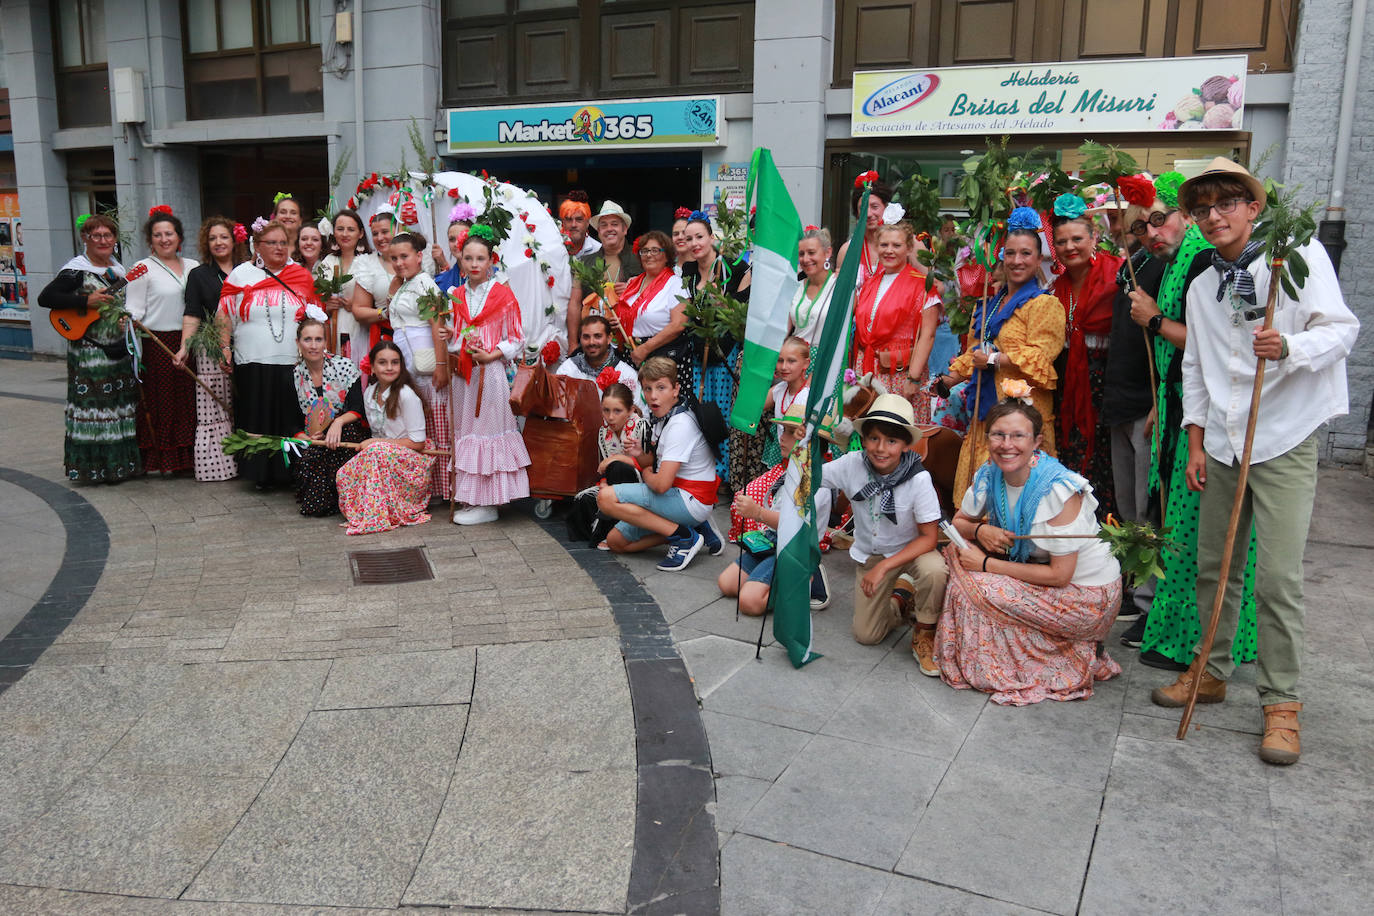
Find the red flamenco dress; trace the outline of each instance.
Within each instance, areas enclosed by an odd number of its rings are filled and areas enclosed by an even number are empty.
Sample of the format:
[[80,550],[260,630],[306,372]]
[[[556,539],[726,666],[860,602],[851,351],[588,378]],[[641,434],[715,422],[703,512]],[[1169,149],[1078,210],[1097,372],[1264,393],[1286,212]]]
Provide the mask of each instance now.
[[[925,308],[939,304],[938,292],[926,292],[924,278],[914,267],[902,266],[884,290],[884,279],[895,275],[880,271],[872,274],[862,285],[855,303],[855,340],[857,347],[857,369],[860,374],[873,372],[890,393],[907,396],[905,381]],[[916,392],[908,397],[917,423],[930,423],[931,414],[929,395],[921,385]]]

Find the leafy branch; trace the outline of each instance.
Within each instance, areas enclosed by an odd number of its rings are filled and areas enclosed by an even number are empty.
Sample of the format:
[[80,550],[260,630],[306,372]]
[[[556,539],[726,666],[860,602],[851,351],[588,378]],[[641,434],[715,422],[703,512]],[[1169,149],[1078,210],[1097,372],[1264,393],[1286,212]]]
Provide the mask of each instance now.
[[1311,240],[1317,229],[1316,215],[1321,206],[1318,201],[1300,209],[1296,200],[1300,185],[1285,193],[1284,186],[1265,178],[1266,206],[1251,236],[1264,244],[1264,255],[1271,265],[1277,263],[1279,275],[1283,290],[1293,301],[1298,298],[1297,290],[1303,288],[1310,272],[1309,266],[1299,250]]
[[322,265],[318,266],[313,281],[314,290],[322,302],[326,302],[333,297],[341,295],[343,287],[354,278],[350,273],[342,273],[339,265],[335,264],[332,269],[332,273],[324,270]]
[[1152,577],[1164,577],[1161,559],[1164,551],[1176,549],[1170,534],[1172,528],[1166,527],[1157,530],[1148,524],[1137,523],[1129,520],[1118,521],[1109,515],[1097,537],[1107,543],[1111,553],[1119,562],[1132,587],[1137,587]]
[[735,342],[744,338],[747,312],[747,304],[729,296],[719,284],[714,281],[701,285],[695,297],[685,299],[686,332],[699,340],[721,360],[726,359]]
[[906,212],[906,218],[911,221],[916,230],[929,233],[933,236],[937,236],[940,228],[940,199],[936,183],[928,177],[918,172],[909,176],[898,184],[894,190],[895,199],[902,205]]
[[437,289],[425,293],[417,297],[417,308],[419,316],[426,321],[446,322],[451,312],[450,305],[451,297],[446,293]]
[[748,246],[748,213],[743,207],[731,209],[722,197],[718,204],[715,222],[719,232],[719,254],[729,263],[736,262]]
[[202,321],[197,331],[185,341],[188,352],[214,360],[220,359],[223,338],[222,333],[227,323],[225,318],[218,312],[209,320]]

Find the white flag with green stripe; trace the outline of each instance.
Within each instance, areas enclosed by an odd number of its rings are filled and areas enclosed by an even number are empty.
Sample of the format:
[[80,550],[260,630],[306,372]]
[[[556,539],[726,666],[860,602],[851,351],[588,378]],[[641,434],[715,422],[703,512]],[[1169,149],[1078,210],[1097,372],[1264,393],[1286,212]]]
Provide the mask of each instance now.
[[798,288],[798,245],[804,231],[800,218],[767,147],[754,150],[747,180],[745,206],[755,205],[754,222],[750,234],[752,245],[750,295],[743,348],[743,360],[739,386],[730,417],[731,427],[750,433],[756,433],[768,392],[773,382],[778,354],[787,335],[789,310]]

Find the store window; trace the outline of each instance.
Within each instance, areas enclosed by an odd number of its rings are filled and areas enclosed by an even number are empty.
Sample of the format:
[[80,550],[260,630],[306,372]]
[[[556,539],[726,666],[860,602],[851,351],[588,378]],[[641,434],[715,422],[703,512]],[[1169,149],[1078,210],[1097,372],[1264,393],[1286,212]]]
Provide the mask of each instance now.
[[1291,71],[1298,5],[1294,0],[836,0],[835,86],[850,86],[854,71],[914,67],[940,67],[995,63],[1026,63],[1099,59],[1175,57],[1245,53],[1253,71]]
[[628,97],[696,91],[748,91],[753,77],[754,3],[696,0],[445,0],[443,38],[444,102],[450,106],[577,97]]
[[63,128],[110,125],[111,117],[103,0],[57,0],[52,6],[53,43],[55,54],[55,74],[59,124]]
[[323,112],[323,85],[321,68],[319,0],[182,0],[188,117],[192,119],[221,118]]

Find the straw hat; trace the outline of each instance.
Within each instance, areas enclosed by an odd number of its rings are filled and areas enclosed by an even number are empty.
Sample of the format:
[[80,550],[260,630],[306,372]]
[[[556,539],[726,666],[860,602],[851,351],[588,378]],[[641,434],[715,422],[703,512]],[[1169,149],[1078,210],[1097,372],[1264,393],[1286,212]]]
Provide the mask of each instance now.
[[600,210],[596,215],[592,217],[591,222],[598,232],[600,231],[600,221],[606,217],[611,216],[620,218],[624,223],[627,230],[631,222],[631,218],[623,209],[620,205],[611,200],[607,200],[603,204]]
[[1186,211],[1194,204],[1193,193],[1197,182],[1204,178],[1224,176],[1239,180],[1251,194],[1252,200],[1266,204],[1267,196],[1263,182],[1256,178],[1243,166],[1225,157],[1215,157],[1205,170],[1183,182],[1179,189],[1179,200],[1180,208]]
[[889,393],[878,396],[865,414],[860,417],[857,425],[862,436],[867,424],[874,421],[886,422],[906,429],[911,433],[913,443],[923,438],[923,431],[915,425],[913,407],[907,399],[899,395]]
[[770,422],[780,425],[797,426],[805,425],[806,405],[798,402],[793,402],[786,410],[784,414],[781,418],[771,418]]

